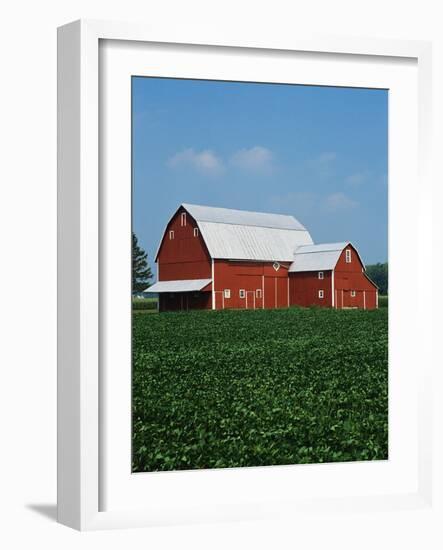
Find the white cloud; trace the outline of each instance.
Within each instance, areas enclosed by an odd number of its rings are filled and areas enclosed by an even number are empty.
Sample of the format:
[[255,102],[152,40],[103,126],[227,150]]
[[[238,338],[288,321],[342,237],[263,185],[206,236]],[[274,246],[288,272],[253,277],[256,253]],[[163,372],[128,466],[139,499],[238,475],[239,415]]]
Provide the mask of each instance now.
[[338,192],[323,196],[317,193],[306,191],[292,192],[282,195],[275,195],[270,198],[269,202],[275,212],[288,213],[294,212],[295,215],[307,220],[313,216],[318,216],[319,211],[325,213],[335,213],[352,210],[358,206],[358,202],[352,199],[343,192]]
[[254,146],[248,149],[242,149],[233,154],[230,160],[232,164],[246,170],[258,172],[264,172],[269,171],[272,167],[273,154],[270,150],[262,146]]
[[273,210],[285,214],[295,212],[296,216],[306,216],[315,211],[316,207],[318,207],[318,196],[312,192],[306,191],[294,191],[281,195],[275,195],[270,197],[269,202]]
[[352,209],[359,205],[358,203],[352,199],[342,192],[338,192],[331,194],[326,197],[323,204],[325,209],[330,212],[334,212]]
[[366,182],[368,178],[368,174],[367,173],[359,172],[361,173],[356,173],[352,174],[345,178],[345,182],[350,185],[354,186],[358,186]]
[[223,162],[213,151],[209,150],[196,151],[192,148],[188,148],[173,155],[168,161],[168,165],[172,167],[189,166],[204,173],[211,174],[219,174],[223,169]]
[[336,160],[337,156],[338,155],[334,152],[324,152],[320,154],[316,160],[320,163],[322,164],[329,163]]
[[307,160],[307,166],[309,170],[315,177],[319,177],[323,179],[331,177],[334,173],[336,168],[335,163],[338,155],[334,152],[330,151],[328,152],[323,152],[312,158]]

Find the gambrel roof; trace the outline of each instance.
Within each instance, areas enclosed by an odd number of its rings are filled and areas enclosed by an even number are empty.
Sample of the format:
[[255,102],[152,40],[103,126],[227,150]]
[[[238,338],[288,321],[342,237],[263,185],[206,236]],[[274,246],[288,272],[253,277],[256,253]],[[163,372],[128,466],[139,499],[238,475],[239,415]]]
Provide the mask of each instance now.
[[311,236],[304,226],[292,216],[212,207],[188,204],[184,203],[182,206],[195,220],[211,257],[217,259],[249,260],[264,261],[283,261],[292,262],[294,258],[294,252],[300,245],[309,245],[313,243]]
[[[300,246],[295,250],[293,261],[289,268],[289,272],[325,271],[334,269],[342,252],[348,245],[352,246],[350,242],[341,242],[339,243],[334,243]],[[353,248],[359,257],[364,270],[364,265],[354,246]]]

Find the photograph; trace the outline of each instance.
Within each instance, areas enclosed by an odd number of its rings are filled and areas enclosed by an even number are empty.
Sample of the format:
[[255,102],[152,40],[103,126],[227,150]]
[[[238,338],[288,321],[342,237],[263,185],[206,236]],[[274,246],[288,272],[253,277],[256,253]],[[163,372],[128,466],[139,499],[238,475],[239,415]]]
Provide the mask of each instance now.
[[388,460],[388,138],[389,90],[381,89],[132,76],[132,295],[127,297],[132,303],[132,469],[133,473],[383,460]]

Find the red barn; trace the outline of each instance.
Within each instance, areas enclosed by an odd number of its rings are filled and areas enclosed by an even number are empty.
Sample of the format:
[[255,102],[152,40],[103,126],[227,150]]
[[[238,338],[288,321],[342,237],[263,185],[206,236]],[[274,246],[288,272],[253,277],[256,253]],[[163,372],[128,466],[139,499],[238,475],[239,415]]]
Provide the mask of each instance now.
[[295,305],[306,306],[316,305],[335,308],[352,308],[373,309],[378,307],[378,291],[376,285],[366,276],[364,265],[355,247],[350,242],[314,245],[308,230],[292,216],[235,210],[186,204],[182,204],[168,222],[155,259],[158,267],[158,281],[144,292],[159,294],[159,311],[198,309],[244,309],[283,308]]

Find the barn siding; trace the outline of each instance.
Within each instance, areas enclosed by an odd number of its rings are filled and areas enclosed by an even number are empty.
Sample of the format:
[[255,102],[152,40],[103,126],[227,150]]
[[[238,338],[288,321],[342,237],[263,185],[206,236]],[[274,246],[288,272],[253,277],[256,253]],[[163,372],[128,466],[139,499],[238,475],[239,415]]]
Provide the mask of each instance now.
[[[243,309],[252,309],[288,307],[288,264],[282,264],[277,272],[273,267],[273,264],[268,262],[250,262],[219,260],[214,260],[215,302],[216,309],[226,308]],[[224,305],[222,293],[227,289],[230,289],[231,298],[224,297]],[[240,289],[244,289],[246,294],[244,298],[240,298]]]
[[[323,271],[324,279],[318,279],[318,271],[313,272],[299,272],[291,273],[289,277],[290,289],[290,304],[306,307],[314,306],[327,307],[332,307],[332,288],[331,271]],[[324,298],[318,298],[319,289],[324,291]]]
[[[194,229],[197,225],[194,219],[186,212],[186,226],[181,226],[181,213],[185,211],[181,208],[171,220],[166,229],[164,237],[161,244],[157,258],[159,268],[158,273],[158,281],[189,279],[203,279],[212,277],[212,271],[211,260],[203,240],[200,234],[196,237],[194,235]],[[175,237],[171,240],[168,233],[173,229]]]
[[[346,263],[346,248],[341,254],[335,268],[336,307],[339,308],[355,307],[369,309],[373,309],[377,307],[377,288],[366,276],[363,271],[363,266],[355,249],[350,244],[347,248],[351,249],[351,263]],[[355,298],[350,295],[353,289],[356,294]]]

